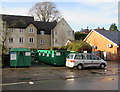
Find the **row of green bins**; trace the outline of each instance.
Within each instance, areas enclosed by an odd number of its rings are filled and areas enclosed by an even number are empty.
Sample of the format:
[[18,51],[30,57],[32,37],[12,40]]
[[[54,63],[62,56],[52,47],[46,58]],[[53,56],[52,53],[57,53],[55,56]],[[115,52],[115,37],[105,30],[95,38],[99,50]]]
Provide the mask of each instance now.
[[31,66],[31,50],[30,50],[27,48],[12,48],[10,51],[10,67],[20,67],[20,66],[24,67],[29,66],[27,67]]
[[61,66],[65,65],[66,60],[66,56],[70,53],[69,51],[61,50],[38,50],[38,54],[39,52],[38,57],[38,61],[44,63],[51,64],[52,65]]

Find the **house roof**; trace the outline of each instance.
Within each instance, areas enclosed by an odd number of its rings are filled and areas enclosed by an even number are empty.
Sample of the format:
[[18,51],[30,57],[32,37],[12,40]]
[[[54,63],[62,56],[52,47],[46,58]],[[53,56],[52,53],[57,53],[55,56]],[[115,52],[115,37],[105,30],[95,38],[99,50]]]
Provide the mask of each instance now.
[[56,26],[57,22],[56,21],[52,22],[43,22],[39,21],[38,21],[31,22],[34,24],[34,27],[35,25],[38,31],[37,33],[40,34],[40,31],[45,31],[45,34],[51,34],[51,30]]
[[8,27],[11,28],[26,28],[26,27],[29,23],[34,21],[34,18],[30,16],[25,16],[11,15],[3,15],[2,13],[2,20],[6,22]]
[[94,30],[97,32],[108,39],[112,41],[112,42],[118,44],[116,45],[120,45],[120,31],[116,31],[104,30]]
[[56,21],[52,22],[46,22],[38,21],[34,21],[34,18],[31,16],[25,16],[11,15],[5,15],[1,14],[2,16],[2,20],[6,22],[8,26],[8,28],[25,28],[30,24],[32,23],[37,29],[37,32],[39,35],[41,30],[46,32],[44,33],[46,34],[51,34],[51,29],[52,29],[56,26],[57,22]]

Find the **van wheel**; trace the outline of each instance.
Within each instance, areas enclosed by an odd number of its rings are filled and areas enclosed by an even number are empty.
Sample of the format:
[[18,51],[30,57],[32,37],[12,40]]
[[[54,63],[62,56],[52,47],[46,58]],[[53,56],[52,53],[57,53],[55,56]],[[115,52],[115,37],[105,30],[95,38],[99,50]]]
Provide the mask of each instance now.
[[76,67],[80,70],[84,69],[83,68],[83,65],[81,64],[80,64]]
[[104,69],[106,66],[103,62],[100,66],[101,69]]

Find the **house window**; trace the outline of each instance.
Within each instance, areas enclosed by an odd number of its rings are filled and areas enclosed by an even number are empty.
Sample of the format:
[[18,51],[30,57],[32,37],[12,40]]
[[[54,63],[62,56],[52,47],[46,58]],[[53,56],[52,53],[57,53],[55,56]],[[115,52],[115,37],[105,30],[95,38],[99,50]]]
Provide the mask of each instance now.
[[29,31],[29,33],[34,33],[34,29],[32,28],[30,28]]
[[22,43],[24,42],[24,38],[19,38],[19,42]]
[[13,28],[9,28],[8,30],[9,32],[13,32]]
[[23,33],[24,29],[20,29],[19,32],[22,33]]
[[9,42],[13,42],[13,38],[9,38],[8,41]]
[[68,35],[71,35],[71,31],[68,31]]
[[44,35],[44,31],[40,31],[41,35]]
[[29,43],[34,43],[34,38],[30,37],[32,38],[29,38]]
[[45,40],[40,40],[40,44],[42,44],[42,46],[45,42]]
[[55,43],[57,43],[57,39],[55,39]]
[[57,35],[57,30],[55,30],[55,35]]

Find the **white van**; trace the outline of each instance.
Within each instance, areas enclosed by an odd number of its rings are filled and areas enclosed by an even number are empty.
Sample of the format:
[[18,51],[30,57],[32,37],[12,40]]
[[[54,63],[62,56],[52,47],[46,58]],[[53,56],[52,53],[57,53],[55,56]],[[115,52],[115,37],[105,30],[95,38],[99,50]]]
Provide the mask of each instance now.
[[68,55],[66,59],[66,66],[72,68],[77,67],[79,69],[83,69],[85,67],[98,67],[102,69],[103,69],[107,66],[107,62],[102,59],[99,57],[93,54],[87,53],[72,53]]

